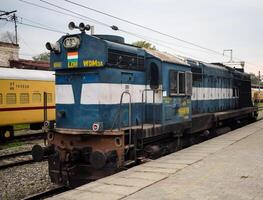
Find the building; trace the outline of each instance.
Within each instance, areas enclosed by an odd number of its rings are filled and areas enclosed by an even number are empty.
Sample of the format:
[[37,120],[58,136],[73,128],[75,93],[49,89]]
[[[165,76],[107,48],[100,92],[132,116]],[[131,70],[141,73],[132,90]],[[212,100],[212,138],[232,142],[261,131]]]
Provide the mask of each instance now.
[[23,59],[19,59],[19,45],[11,43],[3,42],[0,41],[0,67],[18,68],[21,69],[29,69],[46,70],[50,70],[49,66],[49,62],[45,61],[36,61]]
[[0,40],[0,67],[10,67],[10,60],[18,60],[19,58],[19,45],[10,43],[2,42]]
[[10,60],[10,67],[14,68],[25,69],[29,69],[46,70],[50,70],[49,63],[50,62],[44,61],[37,61],[21,59],[17,59],[19,60]]

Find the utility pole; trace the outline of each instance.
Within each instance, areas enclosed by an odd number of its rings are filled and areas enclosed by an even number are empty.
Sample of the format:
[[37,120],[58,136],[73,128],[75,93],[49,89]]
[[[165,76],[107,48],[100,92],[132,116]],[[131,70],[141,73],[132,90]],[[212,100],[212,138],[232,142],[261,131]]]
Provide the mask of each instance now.
[[233,60],[233,49],[226,49],[224,50],[223,51],[223,57],[225,54],[225,52],[230,52],[230,60],[227,62],[225,62],[226,64],[231,65],[240,65],[243,69],[244,71],[245,63],[244,61],[240,61],[236,62]]
[[18,44],[18,40],[17,31],[17,17],[15,13],[14,13],[11,19],[14,21],[15,27],[15,36],[16,44]]
[[230,52],[230,61],[228,62],[232,62],[233,60],[233,50],[231,49],[227,49],[223,50],[223,57],[225,54],[225,52]]
[[260,87],[261,79],[261,75],[259,74],[261,74],[259,70],[258,74],[259,72],[258,77],[258,84],[259,94],[260,96]]
[[[10,20],[14,21],[15,27],[15,41],[17,45],[18,43],[17,28],[17,17],[15,13],[18,11],[16,10],[8,12],[4,11],[0,11],[1,12],[2,12],[0,15],[0,20],[10,21]],[[7,17],[2,17],[2,16],[6,16]],[[9,15],[14,14],[11,16]]]

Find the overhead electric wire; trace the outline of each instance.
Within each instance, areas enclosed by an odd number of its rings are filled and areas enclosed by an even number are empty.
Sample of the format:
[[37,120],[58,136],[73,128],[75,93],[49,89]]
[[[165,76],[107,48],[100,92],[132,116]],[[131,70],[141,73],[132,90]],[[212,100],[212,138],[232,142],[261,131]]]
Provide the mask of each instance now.
[[[194,43],[180,38],[154,29],[128,20],[126,19],[121,18],[105,12],[89,7],[72,1],[70,0],[62,0],[74,5],[90,10],[107,16],[118,20],[144,29],[147,30],[151,31],[164,36],[174,39],[187,44],[203,49],[217,54],[221,56],[228,57],[230,56],[223,55],[221,52],[205,47],[201,46],[202,45],[196,44]],[[249,62],[245,62],[255,66],[256,64]],[[242,59],[235,57],[237,59],[241,61]],[[42,1],[44,0],[39,0]]]
[[63,15],[74,17],[79,19],[86,20],[86,19],[80,17],[75,15],[72,15],[68,13],[61,12],[61,11],[50,8],[40,5],[30,2],[23,0],[18,0],[20,1],[27,4],[37,7],[50,11],[57,13],[59,13]]
[[22,25],[28,26],[31,27],[45,30],[49,31],[54,32],[65,34],[67,34],[67,33],[62,31],[48,28],[40,26],[30,24],[22,22],[16,22]]
[[[209,51],[222,55],[222,53],[199,45],[192,42],[187,41],[178,37],[173,36],[169,34],[164,33],[160,31],[156,30],[152,28],[147,27],[143,25],[130,21],[107,13],[81,4],[74,2],[70,0],[62,0],[75,5],[76,5],[83,8],[94,11],[95,12],[102,14],[107,16],[130,24],[147,30],[154,32],[167,37],[177,40],[181,42],[186,43],[193,46]],[[39,0],[42,1],[44,0]]]
[[194,59],[199,60],[201,59],[194,57],[196,56],[191,55],[188,53],[178,50],[166,45],[162,44],[158,42],[157,43],[155,39],[151,40],[153,39],[149,39],[149,37],[142,35],[141,35],[127,31],[123,30],[120,30],[120,31],[130,35],[134,36],[138,38],[140,38],[146,41],[147,42],[151,42],[153,44],[158,44],[156,45],[161,46],[167,48],[171,50],[177,54],[178,53],[183,54],[181,55],[177,55],[177,56],[186,58],[189,56]]
[[18,17],[21,19],[21,22],[25,21],[24,20],[32,23],[38,25],[52,29],[55,29],[55,27],[53,27],[37,22],[32,20],[19,15]]
[[111,26],[107,24],[92,18],[86,16],[73,11],[60,6],[49,2],[44,0],[39,0],[42,2],[52,6],[63,10],[74,14],[85,18],[91,21],[104,26],[111,27]]
[[[112,28],[113,26],[107,24],[102,22],[86,16],[75,12],[66,8],[60,6],[49,2],[45,0],[40,0],[40,1],[49,5],[65,11],[73,13],[80,16],[84,18],[88,18],[90,20],[94,21],[94,22],[107,27]],[[140,38],[145,40],[146,37],[147,36],[144,36],[134,33],[121,29],[120,30],[117,26],[117,30],[124,33]],[[180,52],[178,51],[180,50],[176,50],[170,47],[168,47],[159,43],[158,43],[160,46],[164,46],[165,47],[173,50],[174,51]],[[153,39],[155,40],[150,40],[155,43],[157,42],[155,42],[153,41],[158,39]],[[192,57],[195,57],[191,55],[189,55]],[[188,53],[184,53],[182,54],[186,54]],[[149,39],[146,39],[147,40],[149,41]],[[20,0],[23,1],[25,0]]]
[[[58,33],[66,34],[68,33],[58,30],[52,29],[47,27],[39,26],[35,25],[22,22],[17,21],[18,24],[34,28],[45,30]],[[8,20],[8,22],[12,23],[13,21],[12,20]]]
[[[68,13],[62,12],[54,9],[50,9],[41,5],[39,5],[23,0],[18,0],[20,1],[34,6],[39,7],[44,9],[49,10],[65,15],[71,16],[85,20],[89,19],[88,20],[104,26],[112,28],[113,27],[107,24],[92,18],[86,16],[73,11],[50,2],[43,0],[39,0],[42,2],[49,5],[62,10],[65,11],[75,14],[73,15],[72,15]],[[183,48],[187,48],[191,49],[200,51],[198,49],[194,49],[190,47],[184,47],[179,45],[175,45]],[[130,32],[126,34],[135,35],[135,33],[131,34],[133,33]],[[119,31],[126,32],[123,30],[118,28]],[[170,47],[169,47],[170,49],[172,48]],[[176,51],[179,52],[179,50]],[[221,56],[223,55],[221,54],[220,54]],[[143,37],[138,37],[141,38]],[[153,39],[156,40],[158,39]],[[152,38],[151,40],[153,40]],[[164,41],[163,43],[165,43]]]
[[22,36],[20,35],[19,37],[24,44],[32,53],[36,53],[34,49],[29,45],[28,44]]
[[[219,52],[212,49],[207,48],[191,42],[173,36],[145,26],[126,20],[98,10],[79,4],[69,0],[62,0],[67,2],[93,11],[116,19],[125,22],[148,30],[174,39],[180,41],[207,51],[220,55],[221,56],[228,57],[230,57]],[[52,6],[60,9],[74,14],[74,15],[49,8],[23,0],[19,0],[19,1],[38,7],[51,11],[59,13],[65,15],[77,18],[84,20],[92,21],[93,22],[104,26],[112,28],[114,26],[111,26],[103,22],[97,20],[78,13],[68,9],[62,7],[44,0],[39,0],[42,2]],[[120,29],[117,26],[117,30],[137,37],[140,35],[133,33]],[[249,62],[245,62],[249,64],[257,66],[258,65]],[[192,49],[190,48],[192,47],[186,47],[180,46],[183,48],[187,48]],[[173,49],[170,47],[164,46],[167,48]],[[191,48],[195,50],[199,50],[198,49]],[[240,60],[242,59],[236,58]],[[178,50],[175,51],[179,52]],[[141,35],[140,38],[142,38]]]

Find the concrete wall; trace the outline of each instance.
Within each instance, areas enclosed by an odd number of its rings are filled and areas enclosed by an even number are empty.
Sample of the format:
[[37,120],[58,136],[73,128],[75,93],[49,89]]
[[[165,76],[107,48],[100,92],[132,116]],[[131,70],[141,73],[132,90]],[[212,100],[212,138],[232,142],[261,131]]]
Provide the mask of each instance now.
[[10,67],[9,59],[10,60],[18,60],[19,46],[15,44],[8,43],[2,42],[0,42],[0,67]]

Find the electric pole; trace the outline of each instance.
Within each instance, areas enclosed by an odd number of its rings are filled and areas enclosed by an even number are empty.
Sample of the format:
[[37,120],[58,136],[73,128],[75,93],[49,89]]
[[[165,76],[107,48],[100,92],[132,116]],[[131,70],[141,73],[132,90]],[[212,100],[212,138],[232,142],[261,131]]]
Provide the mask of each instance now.
[[15,26],[15,39],[17,45],[18,43],[17,30],[17,17],[15,13],[14,13],[11,18],[14,22]]
[[261,74],[259,70],[258,75],[258,84],[259,94],[260,96],[260,87],[261,79],[261,75],[259,74]]
[[[1,12],[2,12],[0,15],[0,20],[11,21],[9,20],[14,21],[15,27],[15,43],[18,44],[17,28],[17,17],[15,13],[18,11],[16,10],[8,12],[4,11],[0,11]],[[4,16],[6,17],[1,17]],[[11,15],[12,14],[14,15]]]

